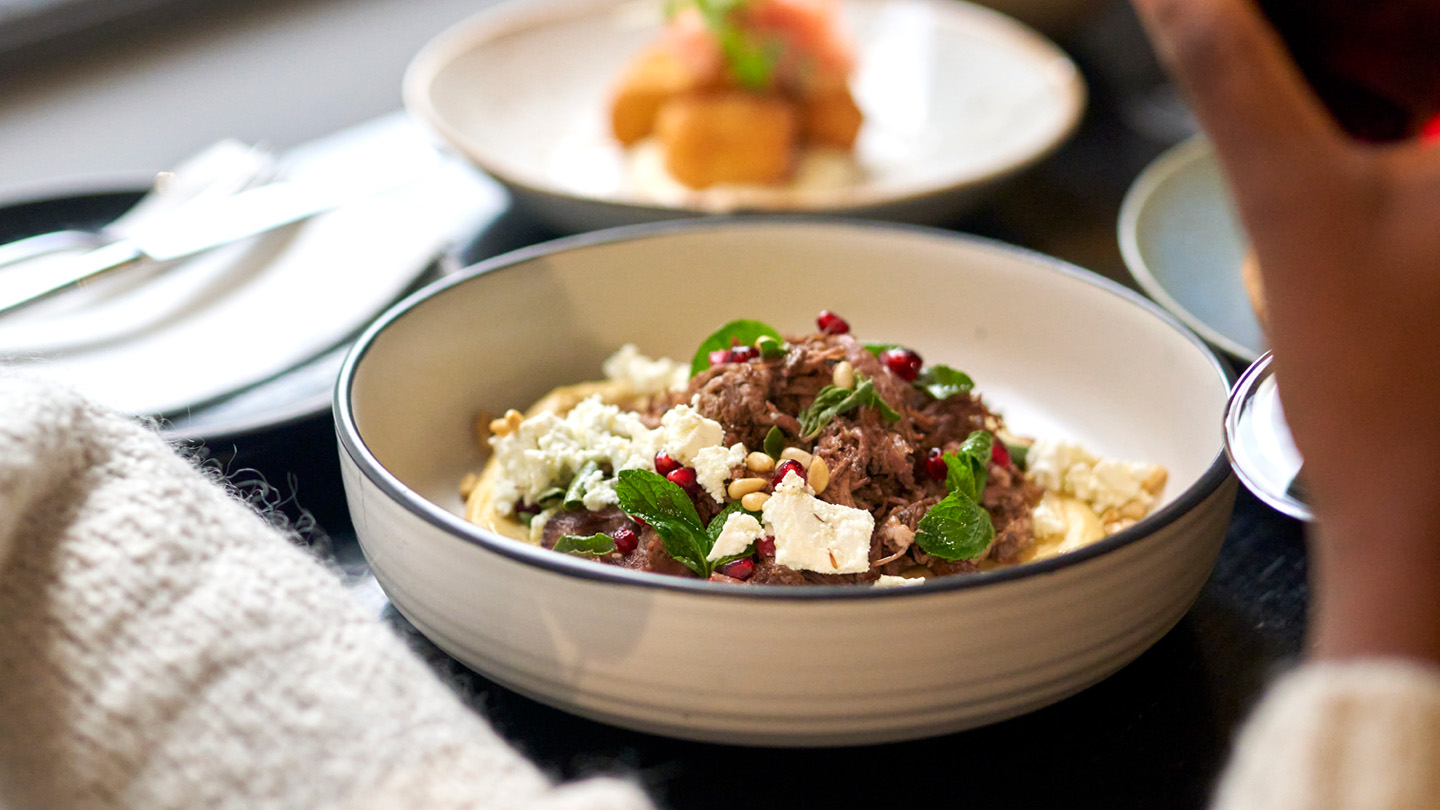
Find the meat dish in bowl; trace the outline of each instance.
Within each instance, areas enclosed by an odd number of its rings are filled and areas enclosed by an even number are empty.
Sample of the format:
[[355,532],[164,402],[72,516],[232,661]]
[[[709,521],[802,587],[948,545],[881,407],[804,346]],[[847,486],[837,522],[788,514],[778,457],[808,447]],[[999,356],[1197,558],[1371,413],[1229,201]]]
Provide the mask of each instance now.
[[[345,486],[361,547],[392,603],[440,648],[501,684],[563,709],[619,725],[683,738],[762,745],[841,745],[916,738],[993,722],[1047,705],[1102,679],[1141,653],[1184,616],[1208,576],[1227,526],[1235,491],[1219,433],[1230,373],[1200,340],[1142,297],[1076,267],[1011,246],[941,231],[883,224],[748,218],[645,225],[573,237],[499,257],[416,293],[377,321],[356,343],[337,385],[336,414]],[[966,371],[1014,436],[1066,436],[1104,457],[1143,460],[1167,470],[1168,481],[1146,518],[1080,549],[1028,564],[935,577],[903,589],[820,583],[797,587],[752,587],[630,569],[540,547],[469,523],[457,481],[485,466],[476,413],[501,415],[562,385],[586,379],[627,342],[649,356],[691,357],[697,336],[737,312],[771,324],[807,323],[823,307],[842,313],[866,333],[921,351],[928,361]]]

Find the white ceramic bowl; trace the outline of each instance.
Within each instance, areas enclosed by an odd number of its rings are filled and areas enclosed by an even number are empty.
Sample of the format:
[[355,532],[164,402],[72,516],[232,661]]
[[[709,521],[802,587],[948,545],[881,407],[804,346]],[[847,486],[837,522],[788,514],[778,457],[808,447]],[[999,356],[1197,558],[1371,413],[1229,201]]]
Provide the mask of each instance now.
[[[1088,272],[1018,248],[950,233],[897,225],[741,218],[647,225],[574,237],[501,257],[424,289],[392,310],[361,336],[338,381],[336,411],[346,492],[363,552],[393,604],[439,647],[499,683],[574,713],[653,733],[720,742],[792,746],[870,743],[939,734],[1004,719],[1052,703],[1107,676],[1147,649],[1187,611],[1210,572],[1228,522],[1236,485],[1222,453],[1221,421],[1229,375],[1204,344],[1147,300]],[[969,371],[986,398],[1021,433],[1071,436],[1106,454],[1164,464],[1171,474],[1163,505],[1137,526],[1066,557],[1007,570],[937,579],[904,590],[836,586],[738,587],[624,570],[562,555],[488,533],[461,520],[457,481],[482,463],[471,432],[476,412],[526,406],[553,386],[598,377],[601,360],[627,341],[649,354],[685,358],[716,325],[737,317],[759,318],[786,332],[808,332],[822,307],[844,314],[859,337],[914,345],[927,359]]]
[[1135,179],[1122,204],[1117,228],[1121,253],[1133,277],[1147,294],[1216,347],[1248,363],[1257,359],[1268,346],[1244,285],[1241,266],[1248,242],[1212,149],[1204,136],[1195,136],[1164,152]]
[[518,0],[495,6],[437,36],[412,60],[404,81],[405,108],[447,144],[510,188],[518,203],[562,231],[570,232],[693,215],[749,210],[822,213],[927,223],[943,222],[973,204],[989,188],[1048,154],[1072,132],[1084,108],[1086,93],[1079,71],[1063,51],[1031,29],[995,11],[958,0],[843,0],[856,39],[858,66],[851,85],[867,118],[854,152],[863,178],[823,190],[713,188],[693,192],[672,182],[657,184],[610,135],[608,107],[611,92],[624,66],[659,34],[664,0]]

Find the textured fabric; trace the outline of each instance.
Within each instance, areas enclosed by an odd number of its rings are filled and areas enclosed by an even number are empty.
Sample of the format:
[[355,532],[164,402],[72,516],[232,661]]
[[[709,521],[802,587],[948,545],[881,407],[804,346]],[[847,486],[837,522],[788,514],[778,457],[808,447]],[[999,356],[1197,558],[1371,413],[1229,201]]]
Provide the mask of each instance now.
[[1310,663],[1284,676],[1271,689],[1245,727],[1218,790],[1214,810],[1428,810],[1440,807],[1440,672],[1418,664],[1396,661]]
[[630,810],[649,806],[637,787],[616,779],[597,779],[556,788],[458,700],[382,624],[363,614],[331,573],[168,448],[152,431],[54,387],[0,373],[0,806],[24,808],[542,808]]

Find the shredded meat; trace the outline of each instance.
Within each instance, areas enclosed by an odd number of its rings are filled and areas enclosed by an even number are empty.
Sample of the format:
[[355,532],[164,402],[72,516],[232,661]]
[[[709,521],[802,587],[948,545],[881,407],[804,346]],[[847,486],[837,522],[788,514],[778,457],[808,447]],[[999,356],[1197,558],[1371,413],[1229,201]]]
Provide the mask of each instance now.
[[[895,374],[851,334],[789,337],[790,348],[783,356],[716,365],[694,377],[685,391],[652,400],[641,416],[656,424],[661,413],[679,403],[690,403],[703,415],[725,426],[725,444],[742,443],[751,450],[760,449],[772,428],[780,427],[789,446],[801,447],[826,463],[830,480],[819,496],[824,501],[868,511],[876,518],[870,553],[871,569],[865,573],[837,575],[795,570],[775,563],[774,557],[756,554],[754,568],[743,584],[784,585],[874,582],[881,574],[913,573],[918,567],[937,575],[975,571],[982,559],[1005,563],[1016,561],[1034,542],[1030,513],[1042,491],[1015,468],[990,462],[982,503],[996,529],[994,542],[979,559],[949,562],[925,553],[916,543],[916,526],[929,509],[948,494],[944,482],[931,475],[924,462],[931,451],[955,452],[973,430],[997,430],[1004,424],[976,395],[960,394],[941,400]],[[834,378],[836,364],[848,360],[856,373],[873,382],[876,393],[902,417],[895,422],[885,420],[878,408],[863,406],[835,417],[812,437],[800,437],[799,415]],[[602,560],[627,567],[693,577],[694,573],[665,553],[662,542],[651,528],[641,527],[641,544],[633,553]],[[583,534],[609,520],[629,520],[616,510],[593,519],[559,514],[545,528],[546,544],[552,545],[561,532]],[[692,497],[703,521],[707,522],[723,507],[701,491]],[[717,573],[720,581],[743,582]]]

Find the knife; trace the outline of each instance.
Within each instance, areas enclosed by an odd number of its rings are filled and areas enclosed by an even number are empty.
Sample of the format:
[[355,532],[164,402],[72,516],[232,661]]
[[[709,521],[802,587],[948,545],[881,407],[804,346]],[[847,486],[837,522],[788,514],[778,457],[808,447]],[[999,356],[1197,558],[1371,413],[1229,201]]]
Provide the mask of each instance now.
[[106,275],[150,261],[165,262],[183,258],[311,217],[357,200],[413,182],[417,177],[408,175],[361,187],[301,180],[279,181],[224,197],[196,200],[137,229],[129,236],[57,264],[53,271],[24,278],[6,278],[0,289],[0,316]]

